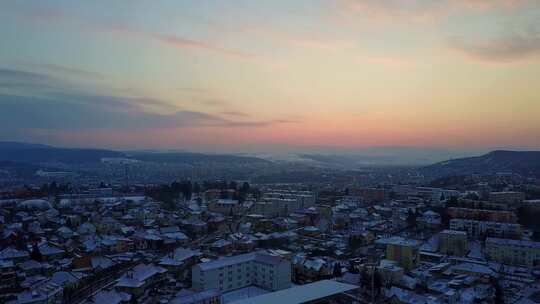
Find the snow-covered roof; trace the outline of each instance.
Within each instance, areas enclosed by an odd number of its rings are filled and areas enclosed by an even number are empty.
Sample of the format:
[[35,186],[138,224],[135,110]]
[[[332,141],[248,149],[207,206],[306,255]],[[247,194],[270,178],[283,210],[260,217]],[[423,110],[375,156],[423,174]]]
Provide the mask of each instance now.
[[279,303],[298,304],[313,301],[331,296],[353,290],[358,288],[358,286],[338,282],[330,280],[323,280],[312,283],[286,289],[246,299],[231,302],[230,304],[270,304]]

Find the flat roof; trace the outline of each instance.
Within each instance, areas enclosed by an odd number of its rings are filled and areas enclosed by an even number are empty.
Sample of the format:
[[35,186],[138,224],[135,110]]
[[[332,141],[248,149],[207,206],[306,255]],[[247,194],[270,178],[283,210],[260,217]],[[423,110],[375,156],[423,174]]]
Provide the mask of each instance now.
[[299,304],[308,302],[338,294],[359,288],[358,286],[338,282],[330,280],[323,280],[312,283],[278,291],[250,298],[232,302],[229,304],[273,304],[277,303],[286,304]]
[[417,240],[412,239],[408,239],[401,237],[397,236],[393,236],[393,237],[379,239],[375,241],[376,244],[387,245],[391,244],[392,245],[413,246],[420,246],[421,242]]
[[520,240],[508,239],[498,238],[488,237],[486,240],[486,244],[495,244],[513,246],[520,247],[524,247],[540,249],[540,242],[538,242],[527,240]]
[[222,257],[216,260],[210,261],[211,262],[199,263],[193,267],[200,267],[204,271],[219,268],[246,262],[253,261],[267,264],[276,265],[282,262],[282,259],[278,257],[269,255],[269,254],[261,252],[253,252],[234,256],[226,257]]
[[446,229],[442,231],[441,230],[441,234],[446,234],[461,235],[465,235],[466,237],[467,233],[464,231],[456,230],[452,230]]

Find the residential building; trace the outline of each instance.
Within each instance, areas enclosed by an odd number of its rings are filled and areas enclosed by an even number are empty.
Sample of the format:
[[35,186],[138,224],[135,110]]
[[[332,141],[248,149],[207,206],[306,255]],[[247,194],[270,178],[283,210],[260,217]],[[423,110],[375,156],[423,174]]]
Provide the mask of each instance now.
[[144,293],[146,289],[153,287],[159,284],[162,280],[166,272],[165,268],[153,265],[139,264],[129,271],[123,276],[119,279],[115,287],[118,291],[125,292],[135,297],[139,297]]
[[192,267],[192,288],[197,291],[201,291],[215,289],[225,292],[253,285],[265,289],[273,291],[289,288],[291,283],[291,263],[283,258],[260,252],[222,258],[212,261],[198,264]]
[[449,230],[444,230],[438,235],[440,236],[439,247],[439,251],[444,254],[448,255],[461,256],[465,256],[468,251],[468,243],[467,234],[465,231]]
[[402,267],[406,270],[408,270],[420,264],[419,248],[421,244],[418,240],[406,239],[398,236],[384,239],[380,239],[376,241],[376,244],[386,246],[386,259],[396,261]]
[[450,222],[450,230],[455,230],[466,231],[468,236],[471,238],[477,238],[485,236],[493,237],[512,238],[520,238],[522,234],[521,224],[487,221],[474,220],[470,219],[451,219]]
[[498,238],[487,238],[485,245],[485,254],[488,259],[501,263],[512,265],[527,266],[531,267],[540,265],[540,242],[529,241],[527,240],[518,240]]
[[489,193],[489,200],[495,202],[507,203],[514,204],[519,204],[525,199],[525,195],[523,192],[511,191],[506,191],[502,192],[493,192]]

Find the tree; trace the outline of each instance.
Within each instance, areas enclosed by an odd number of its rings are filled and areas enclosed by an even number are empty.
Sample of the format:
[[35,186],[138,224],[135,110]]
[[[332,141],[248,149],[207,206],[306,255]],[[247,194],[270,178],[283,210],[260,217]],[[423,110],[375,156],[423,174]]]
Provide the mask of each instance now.
[[193,193],[195,193],[199,194],[201,191],[201,185],[200,187],[199,183],[195,182],[193,184]]
[[35,261],[40,262],[43,260],[43,256],[37,244],[34,244],[32,250],[30,254],[30,258]]
[[370,281],[371,281],[370,275],[368,273],[365,267],[361,269],[360,275],[360,279],[361,285],[365,290],[365,287],[367,287],[371,285]]
[[413,209],[408,209],[408,212],[406,220],[408,228],[412,228],[416,226],[416,214],[411,210]]
[[495,290],[494,301],[495,304],[504,304],[505,302],[504,291],[500,284],[498,280],[494,278],[490,278],[492,279],[490,280]]
[[342,275],[341,266],[342,265],[338,262],[334,264],[333,275],[335,277],[341,277]]
[[249,193],[250,189],[250,184],[248,182],[244,182],[242,185],[242,187],[240,189],[242,193],[247,193],[245,194]]
[[353,263],[349,263],[348,268],[347,268],[349,273],[356,274],[358,274],[359,273],[357,268],[356,267]]
[[382,278],[378,271],[375,271],[373,280],[374,288],[376,295],[379,295],[381,291],[382,285],[383,285]]

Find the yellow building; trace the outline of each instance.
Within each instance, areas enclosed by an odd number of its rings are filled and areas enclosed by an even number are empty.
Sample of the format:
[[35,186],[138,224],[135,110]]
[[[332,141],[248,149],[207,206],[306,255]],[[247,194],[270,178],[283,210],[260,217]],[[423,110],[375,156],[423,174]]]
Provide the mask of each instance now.
[[419,248],[421,243],[417,240],[407,239],[400,237],[394,237],[383,239],[376,240],[376,244],[386,246],[386,259],[398,262],[398,265],[402,267],[406,270],[410,270],[420,264]]

